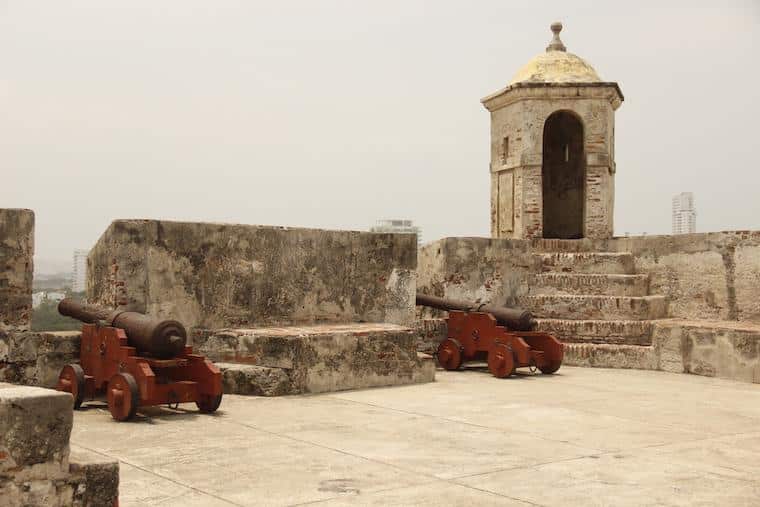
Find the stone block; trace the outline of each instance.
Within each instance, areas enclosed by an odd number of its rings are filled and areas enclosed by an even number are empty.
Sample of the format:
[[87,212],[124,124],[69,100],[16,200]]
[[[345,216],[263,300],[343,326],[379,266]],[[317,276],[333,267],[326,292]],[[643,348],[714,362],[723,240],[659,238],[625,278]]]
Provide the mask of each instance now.
[[88,260],[88,297],[92,302],[107,305],[118,303],[121,307],[179,320],[188,328],[216,329],[234,327],[297,325],[323,322],[386,322],[411,325],[414,319],[415,276],[417,247],[415,235],[405,234],[383,234],[257,226],[141,220],[120,220],[112,223],[91,251]]
[[21,209],[0,209],[0,330],[5,326],[19,330],[29,329],[31,320],[34,241],[34,214],[31,210]]
[[312,393],[433,381],[434,374],[417,353],[417,337],[411,329],[390,324],[358,323],[276,328],[231,329],[194,336],[196,350],[215,361],[240,363],[287,370],[295,392]]
[[70,394],[34,387],[0,384],[0,475],[14,473],[16,483],[19,479],[30,480],[41,478],[60,478],[68,470],[69,440],[73,418],[73,400]]

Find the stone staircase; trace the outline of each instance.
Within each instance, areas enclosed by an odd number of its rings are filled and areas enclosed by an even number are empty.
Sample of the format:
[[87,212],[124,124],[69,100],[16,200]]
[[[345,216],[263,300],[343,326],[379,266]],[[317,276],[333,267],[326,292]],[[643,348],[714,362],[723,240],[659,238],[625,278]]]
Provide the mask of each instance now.
[[573,365],[645,368],[653,368],[656,358],[652,344],[653,320],[667,317],[667,301],[664,296],[649,295],[649,275],[636,274],[633,256],[628,253],[570,251],[534,253],[537,272],[531,276],[529,294],[519,299],[520,305],[532,311],[538,320],[537,330],[554,333],[566,343],[565,364]]

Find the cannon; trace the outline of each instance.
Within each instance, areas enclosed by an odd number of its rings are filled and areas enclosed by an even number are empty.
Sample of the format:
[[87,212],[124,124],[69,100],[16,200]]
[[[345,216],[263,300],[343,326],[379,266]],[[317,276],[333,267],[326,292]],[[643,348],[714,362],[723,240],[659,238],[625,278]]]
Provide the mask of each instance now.
[[499,324],[514,330],[525,331],[531,331],[535,326],[535,320],[530,312],[525,310],[501,306],[481,304],[477,304],[464,301],[447,299],[429,295],[417,293],[416,298],[416,304],[419,306],[424,306],[446,311],[479,312],[483,312],[491,314]]
[[445,299],[418,293],[416,297],[417,305],[430,307],[447,311],[447,338],[439,344],[436,354],[439,365],[448,370],[458,370],[465,361],[487,361],[489,371],[498,378],[510,377],[520,367],[536,368],[545,374],[552,374],[560,368],[564,354],[564,346],[554,335],[533,331],[536,322],[530,312],[519,309],[489,305],[484,305]]
[[59,376],[57,389],[72,394],[75,409],[79,409],[85,399],[92,399],[105,392],[110,413],[115,420],[123,421],[133,418],[138,407],[194,402],[202,413],[212,413],[220,406],[222,398],[222,382],[220,370],[204,356],[193,354],[192,347],[187,346],[187,334],[183,325],[175,320],[161,320],[136,312],[111,310],[65,298],[58,305],[59,313],[83,321],[79,364],[72,363],[64,366]]

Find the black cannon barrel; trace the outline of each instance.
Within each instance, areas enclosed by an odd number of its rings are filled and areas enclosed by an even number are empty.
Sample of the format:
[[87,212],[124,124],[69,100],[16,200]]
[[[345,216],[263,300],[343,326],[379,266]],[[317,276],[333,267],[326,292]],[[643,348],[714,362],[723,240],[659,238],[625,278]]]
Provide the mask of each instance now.
[[136,312],[111,310],[94,305],[86,304],[66,297],[58,304],[58,310],[60,314],[91,324],[103,322],[107,325],[125,330],[130,345],[134,347],[141,353],[146,353],[156,358],[165,359],[175,357],[182,353],[187,341],[187,334],[183,325],[175,320],[161,320]]
[[438,309],[446,311],[455,310],[468,312],[469,311],[475,311],[489,313],[494,316],[499,324],[515,331],[531,331],[535,326],[535,321],[530,311],[502,306],[479,304],[465,301],[448,299],[417,293],[416,298],[416,304],[420,306],[424,306]]

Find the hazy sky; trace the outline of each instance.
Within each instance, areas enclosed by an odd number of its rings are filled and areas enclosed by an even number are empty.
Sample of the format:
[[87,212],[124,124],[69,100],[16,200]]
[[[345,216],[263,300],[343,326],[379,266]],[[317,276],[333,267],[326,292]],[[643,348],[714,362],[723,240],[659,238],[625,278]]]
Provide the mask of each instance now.
[[90,248],[113,218],[156,218],[333,228],[367,229],[378,218],[413,218],[422,228],[425,242],[445,236],[489,235],[489,116],[478,100],[506,85],[518,68],[544,49],[550,39],[549,23],[561,19],[567,49],[590,62],[605,81],[618,81],[626,99],[617,113],[615,233],[669,233],[671,195],[685,190],[696,193],[698,231],[760,228],[759,100],[760,96],[760,2],[655,2],[371,1],[66,1],[0,0],[0,207],[24,207],[36,210],[36,249],[39,268],[58,260],[67,266],[74,248]]

